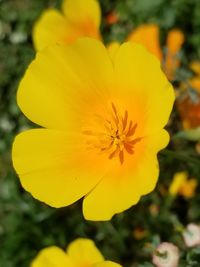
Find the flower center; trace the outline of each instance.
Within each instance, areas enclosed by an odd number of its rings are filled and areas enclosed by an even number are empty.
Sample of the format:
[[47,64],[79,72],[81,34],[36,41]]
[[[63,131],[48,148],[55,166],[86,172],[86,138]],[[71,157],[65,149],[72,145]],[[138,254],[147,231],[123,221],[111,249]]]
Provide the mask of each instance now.
[[98,133],[91,131],[84,131],[83,133],[94,137],[95,136],[99,139],[95,141],[94,140],[86,143],[96,148],[101,152],[107,154],[109,159],[114,159],[112,158],[118,157],[122,165],[124,162],[124,153],[126,152],[129,154],[134,154],[134,148],[135,144],[139,142],[141,139],[140,137],[134,138],[137,127],[137,123],[133,123],[133,121],[128,119],[128,112],[126,109],[123,116],[121,116],[116,107],[112,102],[111,107],[112,107],[111,112],[111,116],[107,119],[103,119],[103,132]]

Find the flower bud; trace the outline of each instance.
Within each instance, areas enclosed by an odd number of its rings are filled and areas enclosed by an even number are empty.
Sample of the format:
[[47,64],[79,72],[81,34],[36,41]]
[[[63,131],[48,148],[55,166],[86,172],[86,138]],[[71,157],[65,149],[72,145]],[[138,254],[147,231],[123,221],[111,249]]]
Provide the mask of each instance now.
[[179,252],[178,247],[177,247],[171,243],[166,242],[162,242],[156,249],[156,250],[153,255],[152,261],[155,265],[157,267],[176,267],[178,266],[179,258]]
[[188,224],[184,232],[183,233],[183,238],[185,243],[187,247],[192,247],[199,246],[200,244],[200,226],[196,224],[192,223],[191,223],[189,224]]

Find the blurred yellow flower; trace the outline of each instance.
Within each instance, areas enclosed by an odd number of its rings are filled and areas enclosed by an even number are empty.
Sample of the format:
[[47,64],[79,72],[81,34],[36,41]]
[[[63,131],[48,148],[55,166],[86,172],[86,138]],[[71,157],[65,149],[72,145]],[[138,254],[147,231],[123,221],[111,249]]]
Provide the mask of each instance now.
[[190,65],[191,71],[192,69],[195,75],[188,81],[188,82],[192,88],[196,90],[199,94],[200,92],[200,61],[192,61]]
[[159,28],[157,25],[153,24],[142,24],[137,28],[132,31],[128,37],[128,41],[130,41],[138,43],[146,47],[148,51],[155,55],[159,60],[162,60],[162,51],[160,46],[159,33]]
[[141,227],[136,227],[133,232],[133,235],[136,240],[141,240],[148,236],[149,234],[149,232]]
[[99,251],[92,240],[88,239],[80,238],[72,242],[68,247],[66,252],[59,248],[54,246],[46,248],[40,251],[40,252],[31,264],[31,267],[81,267],[85,266],[90,267],[120,267],[120,265],[116,263],[104,260],[104,258]]
[[157,216],[159,214],[160,208],[159,206],[155,204],[151,204],[149,207],[150,215],[153,216]]
[[[200,127],[200,62],[198,61],[192,61],[190,65],[190,69],[194,71],[194,76],[181,85],[181,87],[182,91],[180,95],[177,99],[177,108],[180,116],[182,120],[183,128],[187,130],[188,129],[195,129],[199,127]],[[191,89],[192,87],[193,91],[191,93]]]
[[177,100],[177,108],[180,116],[182,120],[183,128],[186,129],[194,129],[200,127],[200,95],[197,93],[195,93],[195,100],[194,97],[194,93],[192,98],[191,94],[190,94],[188,90],[186,93],[185,91],[183,96],[182,94]]
[[183,34],[180,30],[176,29],[171,29],[173,30],[169,31],[167,38],[166,49],[167,47],[166,54],[166,58],[165,56],[163,67],[166,74],[169,79],[172,80],[174,79],[176,71],[179,67],[180,65],[180,61],[179,54],[178,54],[180,51],[185,39]]
[[176,29],[172,29],[168,34],[166,44],[166,55],[163,54],[160,46],[159,33],[159,29],[158,25],[154,24],[144,24],[142,25],[141,25],[133,31],[132,31],[128,37],[128,40],[134,42],[144,45],[148,50],[150,52],[154,54],[162,63],[164,72],[165,72],[169,80],[173,80],[175,77],[175,73],[177,69],[180,65],[180,61],[178,53],[179,53],[182,46],[184,42],[184,36],[182,32],[180,30]]
[[167,124],[174,100],[174,90],[161,70],[159,61],[143,47],[137,44],[127,43],[121,45],[112,61],[107,50],[101,42],[94,39],[83,38],[68,46],[56,46],[50,47],[38,53],[35,60],[30,65],[19,87],[17,98],[18,104],[26,116],[43,128],[26,131],[17,136],[14,142],[12,155],[14,166],[20,178],[23,187],[36,198],[54,207],[61,207],[69,205],[85,196],[83,203],[83,212],[86,219],[93,220],[109,220],[114,214],[122,212],[138,202],[141,196],[150,193],[155,187],[159,173],[157,153],[167,145],[169,140],[169,134],[162,128]]
[[186,198],[190,198],[194,196],[196,188],[198,184],[196,179],[192,178],[188,179],[188,176],[186,172],[179,172],[174,175],[173,180],[169,188],[169,193],[174,196],[177,195],[181,195],[185,197]]
[[191,62],[190,65],[191,70],[193,70],[196,75],[200,76],[200,61],[197,61],[195,60]]
[[62,13],[55,9],[51,8],[43,12],[41,16],[35,24],[33,30],[33,39],[34,45],[36,50],[40,50],[49,45],[58,43],[59,44],[67,44],[71,43],[80,37],[90,37],[98,39],[102,39],[101,38],[99,30],[101,19],[101,12],[98,0],[63,0],[62,7]]

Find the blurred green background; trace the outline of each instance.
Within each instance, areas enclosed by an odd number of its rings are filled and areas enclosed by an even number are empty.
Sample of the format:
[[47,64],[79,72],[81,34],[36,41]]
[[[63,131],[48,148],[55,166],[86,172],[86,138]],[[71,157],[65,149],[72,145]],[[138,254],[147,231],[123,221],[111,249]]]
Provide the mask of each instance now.
[[[20,80],[27,66],[34,57],[35,53],[33,49],[31,37],[32,25],[44,9],[50,6],[60,7],[60,1],[36,0],[0,0],[0,267],[27,267],[41,248],[51,245],[57,245],[63,248],[76,237],[88,237],[94,240],[106,258],[120,263],[124,266],[151,266],[151,248],[150,244],[157,245],[161,240],[173,242],[182,249],[182,257],[180,266],[200,266],[200,250],[194,250],[187,251],[183,243],[181,235],[177,230],[181,224],[185,225],[189,222],[200,222],[200,193],[188,200],[178,196],[174,201],[165,193],[175,172],[185,170],[192,176],[200,181],[200,165],[194,147],[194,143],[173,138],[167,150],[159,154],[161,173],[159,183],[155,191],[148,196],[143,197],[138,205],[123,213],[114,217],[111,222],[88,222],[83,219],[81,209],[81,201],[69,207],[61,209],[53,209],[34,199],[23,190],[12,167],[11,158],[11,147],[14,136],[20,131],[32,126],[17,107],[16,102],[16,91]],[[178,27],[184,32],[186,39],[183,50],[183,63],[182,68],[183,78],[188,76],[187,66],[191,60],[200,58],[200,0],[101,0],[102,14],[102,33],[106,43],[115,40],[122,42],[133,28],[143,23],[157,23],[161,29],[161,44],[164,44],[168,30],[174,27]],[[182,128],[176,110],[174,110],[169,128],[172,135]],[[115,25],[106,24],[106,17],[112,10],[118,14],[119,20]],[[135,228],[146,232],[144,238],[138,238],[134,233]]]

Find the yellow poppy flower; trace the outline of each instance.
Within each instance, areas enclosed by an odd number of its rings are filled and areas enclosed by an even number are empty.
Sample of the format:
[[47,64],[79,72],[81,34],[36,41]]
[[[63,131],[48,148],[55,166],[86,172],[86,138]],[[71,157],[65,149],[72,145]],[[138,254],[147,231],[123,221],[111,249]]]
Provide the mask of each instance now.
[[189,179],[188,180],[188,176],[186,172],[179,172],[175,174],[172,182],[169,188],[169,193],[174,196],[178,194],[183,196],[186,198],[190,198],[194,196],[196,188],[198,184],[196,179],[193,178]]
[[66,252],[59,248],[54,246],[43,249],[32,262],[31,267],[81,267],[85,266],[90,267],[120,267],[120,265],[116,263],[104,260],[104,258],[95,245],[93,241],[89,239],[79,238],[72,242],[68,247]]
[[40,50],[49,45],[58,43],[59,44],[67,44],[71,43],[80,37],[90,37],[98,39],[101,39],[99,30],[101,18],[101,12],[99,4],[97,0],[63,0],[62,9],[62,13],[55,9],[49,9],[44,12],[39,19],[35,24],[33,30],[33,39],[34,45],[36,50]]
[[159,33],[159,29],[158,25],[152,24],[143,24],[137,28],[128,36],[128,40],[134,42],[141,44],[147,48],[149,52],[153,53],[163,64],[163,68],[169,80],[173,80],[175,76],[175,73],[177,69],[180,65],[180,58],[179,60],[178,54],[184,42],[184,37],[183,33],[179,30],[177,29],[173,29],[169,32],[167,36],[166,49],[166,55],[163,54],[160,46]]
[[167,124],[174,100],[174,92],[172,87],[161,70],[159,61],[143,47],[137,44],[127,43],[121,45],[112,61],[107,50],[101,42],[91,38],[83,38],[68,46],[56,46],[50,47],[38,53],[35,60],[30,65],[19,87],[17,97],[18,105],[27,117],[44,128],[26,131],[17,136],[14,142],[12,155],[14,166],[20,178],[23,187],[36,198],[54,207],[62,207],[70,204],[85,196],[83,203],[83,212],[86,219],[93,220],[109,220],[114,214],[122,212],[138,202],[141,196],[147,194],[153,190],[156,184],[159,172],[157,157],[157,153],[168,144],[169,134],[162,128]]
[[144,46],[148,49],[148,51],[152,53],[160,60],[162,60],[162,51],[160,46],[159,35],[159,28],[157,25],[153,24],[142,24],[132,32],[130,34],[128,37],[128,41],[130,41],[138,43]]

